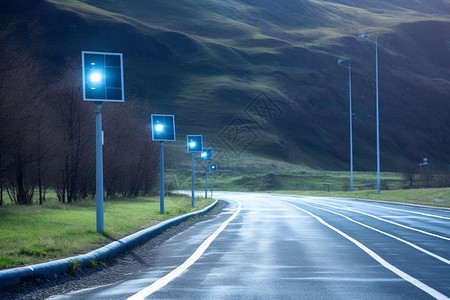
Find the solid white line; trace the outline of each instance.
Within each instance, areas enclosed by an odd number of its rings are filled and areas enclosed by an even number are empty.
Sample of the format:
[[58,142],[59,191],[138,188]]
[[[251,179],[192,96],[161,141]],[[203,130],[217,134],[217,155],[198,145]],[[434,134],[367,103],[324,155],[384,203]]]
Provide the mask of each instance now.
[[368,254],[383,266],[397,275],[425,292],[431,296],[437,299],[449,299],[448,297],[427,285],[415,278],[402,271],[389,263],[373,251],[355,239],[329,224],[319,217],[308,211],[302,208],[296,206],[292,204],[285,202],[286,204],[291,206],[308,214],[316,219],[321,223],[339,234],[345,238],[353,243],[361,249]]
[[134,295],[128,298],[127,300],[137,300],[143,299],[149,296],[158,290],[166,285],[179,276],[199,259],[210,245],[217,237],[227,226],[239,213],[241,211],[242,203],[238,201],[239,205],[237,209],[233,215],[229,218],[212,234],[207,238],[187,260],[181,265],[166,275],[159,279],[149,286],[140,291]]
[[379,220],[385,222],[401,227],[418,232],[431,236],[442,239],[446,240],[450,240],[450,238],[432,233],[426,231],[411,227],[398,223],[373,215],[367,213],[352,209],[348,208],[339,207],[315,201],[315,203],[321,205],[334,208],[336,209],[349,211],[365,215]]
[[[402,209],[377,205],[366,203],[359,201],[358,202],[349,200],[334,198],[330,198],[336,201],[343,202],[345,202],[355,204],[355,203],[363,205],[376,207],[378,208],[392,210],[406,212],[413,214],[416,214],[430,217],[443,219],[450,220],[450,217],[446,217],[427,213],[411,211],[411,210]],[[448,211],[446,211],[442,210],[442,212],[448,213]]]
[[368,225],[355,220],[345,215],[323,208],[317,207],[313,205],[303,203],[301,204],[306,205],[311,207],[329,212],[347,219],[348,220],[355,223],[390,237],[406,244],[420,251],[441,261],[445,263],[450,265],[450,260],[449,260],[422,248],[419,246],[411,242],[405,240],[401,238],[383,231]]

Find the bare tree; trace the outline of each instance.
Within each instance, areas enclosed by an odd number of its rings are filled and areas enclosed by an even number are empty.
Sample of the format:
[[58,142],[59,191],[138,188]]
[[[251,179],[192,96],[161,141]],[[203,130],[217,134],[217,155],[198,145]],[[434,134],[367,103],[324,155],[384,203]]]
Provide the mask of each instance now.
[[[38,186],[40,205],[44,202],[47,188],[54,187],[61,202],[71,202],[95,192],[95,141],[94,104],[82,101],[78,68],[70,68],[76,64],[68,63],[68,68],[63,78],[51,86],[52,91],[47,91],[48,87],[44,82],[40,81],[42,69],[35,58],[30,54],[3,48],[1,61],[14,61],[14,65],[0,64],[0,206],[3,202],[2,194],[4,187],[15,204],[32,204],[35,190]],[[150,110],[131,102],[125,104],[105,105],[104,114],[106,138],[105,150],[105,186],[109,196],[120,194],[128,196],[136,196],[142,193],[149,193],[154,189],[158,178],[158,153],[157,145],[151,141],[149,126]]]
[[134,197],[142,193],[148,193],[155,187],[158,171],[158,154],[157,145],[151,141],[151,137],[148,128],[150,113],[149,109],[143,106],[139,106],[131,101],[125,104],[106,105],[104,110],[105,122],[105,145],[104,149],[105,185],[108,197],[113,197],[117,194]]
[[417,177],[417,166],[413,165],[409,165],[411,166],[406,166],[404,167],[402,172],[402,176],[408,183],[408,188],[412,188],[414,183],[414,181]]
[[86,163],[92,153],[89,146],[92,141],[93,131],[90,131],[89,125],[93,125],[93,110],[90,112],[88,104],[83,102],[81,92],[79,87],[80,83],[74,75],[76,73],[68,71],[66,78],[60,83],[49,99],[50,105],[54,113],[53,125],[56,129],[56,133],[54,141],[55,157],[54,171],[55,185],[57,192],[60,201],[69,203],[75,200],[81,195],[86,196],[88,192],[86,189],[89,185],[83,184],[83,174],[89,173],[88,169],[93,167]]
[[35,182],[35,165],[38,158],[39,149],[36,144],[36,138],[32,131],[35,124],[36,112],[43,95],[44,88],[40,80],[41,67],[31,54],[25,53],[19,53],[15,48],[8,48],[2,53],[7,56],[2,59],[14,61],[14,66],[8,65],[1,71],[1,90],[3,91],[0,96],[1,106],[2,113],[0,117],[1,127],[1,165],[0,169],[1,175],[7,183],[6,187],[10,197],[16,204],[32,204]]

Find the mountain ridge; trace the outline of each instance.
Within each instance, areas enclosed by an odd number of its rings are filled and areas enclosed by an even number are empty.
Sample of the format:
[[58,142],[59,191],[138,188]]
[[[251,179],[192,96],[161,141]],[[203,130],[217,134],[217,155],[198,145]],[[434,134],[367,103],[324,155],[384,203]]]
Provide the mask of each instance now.
[[[33,51],[56,69],[64,65],[66,56],[78,58],[82,50],[124,52],[127,94],[150,104],[155,112],[176,113],[178,135],[189,134],[187,127],[203,135],[223,152],[242,152],[301,163],[319,168],[342,169],[348,167],[348,81],[346,71],[335,63],[339,57],[352,64],[355,168],[361,170],[373,170],[375,155],[375,44],[357,38],[358,33],[378,34],[380,69],[380,115],[382,163],[386,169],[397,170],[407,163],[419,162],[426,156],[444,166],[450,159],[450,125],[448,116],[450,88],[450,25],[448,1],[359,1],[263,1],[241,0],[189,2],[143,1],[76,1],[49,0],[35,4],[35,10],[23,10],[14,14],[27,15],[44,29],[38,38],[30,36],[27,42],[30,46],[45,42],[45,48],[34,47]],[[249,109],[262,92],[266,95],[266,103],[282,111],[282,116],[273,116]],[[243,139],[248,136],[253,143],[230,147],[230,141],[222,133],[227,129],[244,132]],[[22,24],[16,17],[4,26]],[[10,29],[9,38],[20,31]],[[64,49],[53,50],[64,43]],[[184,151],[180,146],[176,155]],[[206,117],[215,114],[213,119]]]

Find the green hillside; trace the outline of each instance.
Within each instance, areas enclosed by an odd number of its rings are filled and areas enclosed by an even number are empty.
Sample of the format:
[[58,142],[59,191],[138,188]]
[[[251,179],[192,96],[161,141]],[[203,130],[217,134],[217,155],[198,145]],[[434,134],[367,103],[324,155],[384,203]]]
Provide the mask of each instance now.
[[375,44],[358,38],[359,32],[379,37],[381,147],[382,170],[400,170],[407,165],[416,164],[425,156],[439,169],[447,170],[450,156],[450,2],[446,0],[409,1],[405,0],[393,1],[244,0],[177,1],[157,0],[148,1],[80,0],[8,1],[1,5],[1,37],[4,42],[17,40],[24,45],[23,50],[44,61],[50,75],[60,76],[70,64],[78,66],[82,50],[117,52],[124,53],[127,101],[147,102],[154,113],[176,114],[177,142],[168,146],[169,160],[178,164],[189,164],[191,158],[185,152],[185,134],[204,134],[205,146],[213,146],[217,160],[238,160],[242,165],[251,159],[267,159],[332,170],[347,169],[349,160],[348,78],[346,69],[336,64],[337,58],[345,58],[352,66],[355,170],[374,170],[376,165],[375,86]]

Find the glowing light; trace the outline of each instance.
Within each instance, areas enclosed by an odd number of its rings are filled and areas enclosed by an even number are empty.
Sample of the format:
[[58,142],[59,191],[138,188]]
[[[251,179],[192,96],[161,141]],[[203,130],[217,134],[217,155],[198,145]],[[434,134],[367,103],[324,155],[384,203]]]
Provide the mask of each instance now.
[[102,77],[101,73],[97,72],[92,72],[94,73],[91,73],[89,78],[92,83],[97,83],[101,82],[102,78]]
[[189,144],[190,149],[191,148],[195,148],[196,146],[196,142],[195,141],[191,141]]
[[207,152],[202,152],[201,155],[202,157],[206,157],[207,156]]
[[155,126],[155,130],[158,132],[162,132],[164,128],[164,125],[162,124],[156,124]]

